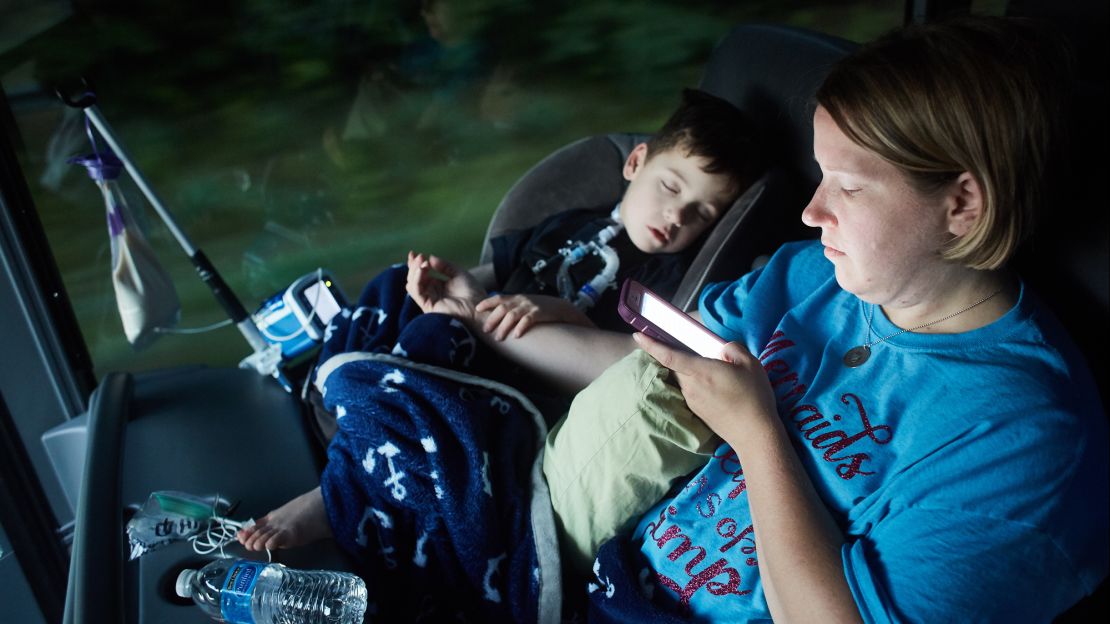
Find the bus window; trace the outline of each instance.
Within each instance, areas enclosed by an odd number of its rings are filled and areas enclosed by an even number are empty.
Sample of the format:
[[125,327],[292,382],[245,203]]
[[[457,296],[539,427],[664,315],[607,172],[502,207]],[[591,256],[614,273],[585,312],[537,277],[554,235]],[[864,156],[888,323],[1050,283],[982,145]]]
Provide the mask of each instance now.
[[[102,202],[94,184],[66,158],[91,151],[82,116],[52,97],[54,87],[85,76],[95,88],[101,111],[191,241],[205,251],[249,311],[316,266],[330,269],[352,298],[369,277],[415,248],[433,251],[463,264],[476,261],[489,216],[511,184],[533,164],[559,146],[594,133],[651,131],[670,112],[683,86],[695,86],[714,43],[739,21],[772,21],[814,28],[861,42],[899,24],[904,12],[896,2],[837,2],[721,3],[644,0],[632,11],[626,2],[522,3],[507,0],[402,2],[395,0],[342,8],[337,3],[211,2],[122,8],[119,3],[93,3],[74,13],[65,2],[17,3],[1,11],[6,39],[0,40],[0,81],[14,111],[21,164],[98,375],[111,370],[133,371],[189,363],[232,366],[250,351],[231,327],[194,335],[164,335],[144,350],[133,350],[124,337],[109,276],[110,255]],[[225,318],[187,259],[127,176],[120,183],[181,298],[181,328],[204,327]]]

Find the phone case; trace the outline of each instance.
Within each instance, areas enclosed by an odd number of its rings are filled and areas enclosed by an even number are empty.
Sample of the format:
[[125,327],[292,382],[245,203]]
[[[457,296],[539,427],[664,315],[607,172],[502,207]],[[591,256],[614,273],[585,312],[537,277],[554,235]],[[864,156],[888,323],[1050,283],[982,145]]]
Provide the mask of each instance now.
[[[685,351],[693,353],[698,352],[641,315],[640,310],[645,291],[652,292],[648,288],[632,279],[626,279],[622,287],[618,305],[618,313],[624,320],[637,330],[652,338],[663,342]],[[724,341],[702,326],[690,317],[691,322],[697,324],[700,331],[711,337],[723,347]],[[658,302],[675,312],[689,318],[689,316],[656,294]],[[703,356],[712,357],[703,353]]]

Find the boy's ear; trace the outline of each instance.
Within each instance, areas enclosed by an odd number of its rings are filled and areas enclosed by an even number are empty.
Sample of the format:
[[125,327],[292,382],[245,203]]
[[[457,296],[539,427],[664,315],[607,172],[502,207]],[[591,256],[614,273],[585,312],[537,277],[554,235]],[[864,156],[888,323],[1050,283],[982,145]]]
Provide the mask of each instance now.
[[629,181],[633,180],[645,164],[647,159],[647,143],[638,143],[630,153],[625,163],[623,170],[623,177]]
[[948,231],[957,238],[968,234],[973,228],[982,214],[984,200],[981,186],[973,175],[965,171],[959,175],[950,190],[946,200],[946,212]]

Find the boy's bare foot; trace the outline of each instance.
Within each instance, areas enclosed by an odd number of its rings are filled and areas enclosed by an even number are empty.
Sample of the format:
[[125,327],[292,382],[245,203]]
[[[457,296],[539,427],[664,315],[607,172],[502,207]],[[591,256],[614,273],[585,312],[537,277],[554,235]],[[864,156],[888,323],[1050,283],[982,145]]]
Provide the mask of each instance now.
[[238,541],[248,550],[278,549],[295,547],[332,536],[331,530],[320,487],[318,487],[295,498],[257,520],[253,526],[241,529],[237,535]]

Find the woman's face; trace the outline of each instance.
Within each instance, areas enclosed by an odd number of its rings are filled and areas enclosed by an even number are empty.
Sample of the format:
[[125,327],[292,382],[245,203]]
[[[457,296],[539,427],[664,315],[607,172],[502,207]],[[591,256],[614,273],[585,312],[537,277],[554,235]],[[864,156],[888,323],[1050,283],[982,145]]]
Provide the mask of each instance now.
[[820,228],[825,255],[834,265],[836,279],[841,287],[868,302],[897,307],[914,306],[937,290],[946,273],[946,264],[938,254],[942,245],[949,237],[944,200],[923,197],[911,187],[902,173],[893,165],[851,141],[840,129],[827,111],[819,106],[814,115],[814,153],[823,175],[822,181],[802,215],[804,224]]

